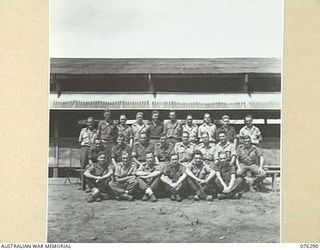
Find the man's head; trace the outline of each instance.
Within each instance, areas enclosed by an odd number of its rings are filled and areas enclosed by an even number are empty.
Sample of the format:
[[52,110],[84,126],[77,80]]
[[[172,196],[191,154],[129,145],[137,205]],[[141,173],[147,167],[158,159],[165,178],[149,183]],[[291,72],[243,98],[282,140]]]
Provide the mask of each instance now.
[[175,122],[176,120],[176,112],[172,110],[169,112],[169,117],[171,121]]
[[117,144],[119,145],[123,145],[125,142],[125,138],[123,134],[121,133],[119,133],[117,139]]
[[197,150],[196,150],[193,155],[193,158],[196,165],[200,165],[202,162],[202,157],[203,155],[201,151]]
[[123,151],[121,155],[121,159],[124,164],[126,165],[130,162],[130,158],[129,154],[125,151]]
[[225,143],[226,141],[226,132],[224,131],[220,131],[218,135],[219,140],[221,143]]
[[242,139],[243,145],[246,147],[250,147],[251,145],[251,139],[249,135],[245,135],[247,136],[243,136]]
[[185,130],[182,134],[182,141],[184,144],[188,144],[189,142],[189,133],[186,131]]
[[160,138],[160,142],[162,145],[166,144],[167,140],[166,134],[164,133],[162,133]]
[[152,165],[154,162],[154,156],[153,152],[147,152],[146,155],[146,160],[147,164]]
[[245,125],[247,125],[249,127],[253,126],[252,125],[253,119],[251,115],[247,115],[245,118]]
[[97,155],[97,159],[98,163],[102,164],[106,162],[106,154],[103,152],[99,152],[98,157]]
[[227,163],[227,156],[225,152],[220,152],[218,156],[219,161],[221,165],[226,165]]
[[205,113],[207,114],[204,114],[204,122],[208,124],[212,123],[211,122],[211,117],[209,113]]
[[140,136],[140,141],[142,144],[146,144],[148,140],[147,134],[145,133],[141,133]]
[[179,162],[179,159],[178,154],[174,153],[173,153],[170,158],[171,163],[173,166],[177,166]]
[[152,120],[156,122],[159,120],[159,112],[157,111],[152,111]]
[[189,114],[186,119],[186,124],[189,126],[191,126],[193,122],[193,118],[192,115]]
[[209,142],[209,136],[208,132],[204,132],[202,135],[202,140],[204,144],[208,144]]
[[93,117],[89,117],[88,119],[87,117],[87,122],[86,123],[89,128],[93,128],[95,121],[94,123],[94,118]]
[[119,121],[120,119],[120,124],[125,125],[127,120],[126,116],[127,115],[124,114],[120,115]]
[[229,125],[230,121],[230,117],[227,115],[223,115],[222,118],[221,122],[224,127],[225,125],[225,127]]
[[108,109],[106,109],[104,113],[105,120],[110,120],[111,118],[111,111]]
[[136,115],[136,119],[138,123],[142,123],[144,118],[144,116],[143,112],[138,112]]

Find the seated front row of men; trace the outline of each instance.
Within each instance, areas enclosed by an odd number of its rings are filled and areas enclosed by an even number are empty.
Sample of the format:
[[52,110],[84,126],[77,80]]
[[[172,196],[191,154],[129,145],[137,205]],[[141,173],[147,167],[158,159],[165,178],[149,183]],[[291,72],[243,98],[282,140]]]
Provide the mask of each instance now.
[[244,178],[246,169],[241,167],[239,174],[237,175],[235,166],[227,160],[227,156],[225,152],[220,152],[217,163],[213,166],[204,162],[202,151],[196,150],[193,155],[193,160],[187,164],[182,164],[179,160],[179,154],[173,153],[170,157],[170,162],[158,164],[155,160],[154,152],[146,152],[146,161],[139,166],[136,162],[132,160],[128,152],[122,151],[120,160],[115,166],[107,164],[105,152],[100,152],[97,158],[97,162],[90,165],[84,173],[91,191],[87,201],[90,202],[99,201],[102,199],[109,199],[112,195],[118,200],[127,200],[131,201],[141,193],[143,202],[149,200],[155,202],[159,193],[165,193],[171,200],[182,201],[182,197],[193,193],[195,200],[203,200],[212,201],[215,196],[219,199],[232,198],[240,198],[244,182]]

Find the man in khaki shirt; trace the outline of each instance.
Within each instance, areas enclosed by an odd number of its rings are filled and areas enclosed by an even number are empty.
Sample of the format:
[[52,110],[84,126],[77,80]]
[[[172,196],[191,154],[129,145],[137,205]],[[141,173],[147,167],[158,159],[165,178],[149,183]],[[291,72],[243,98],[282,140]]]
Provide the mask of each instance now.
[[259,144],[262,140],[262,135],[258,127],[257,127],[252,124],[253,120],[252,116],[251,115],[247,115],[245,118],[245,126],[240,129],[239,136],[241,137],[240,140],[241,142],[241,138],[245,136],[250,136],[251,140],[251,143],[257,146],[259,145]]
[[217,131],[216,125],[211,122],[211,117],[209,113],[206,113],[204,116],[204,122],[203,124],[199,126],[198,133],[199,141],[202,142],[202,137],[203,133],[207,132],[209,136],[209,140],[211,143],[215,143],[215,139],[216,129]]
[[143,112],[138,112],[136,115],[136,120],[132,125],[131,127],[132,129],[134,141],[134,143],[138,141],[139,141],[140,137],[141,134],[144,133],[147,135],[148,141],[150,134],[149,127],[144,121],[144,116]]
[[174,145],[178,142],[182,141],[181,140],[182,131],[182,127],[180,123],[178,121],[176,117],[176,112],[174,111],[170,111],[169,116],[170,120],[165,122],[164,125],[164,133],[166,134],[168,142],[172,143]]
[[182,142],[177,142],[174,148],[174,152],[179,155],[179,162],[182,163],[187,163],[191,161],[192,159],[195,148],[196,145],[190,142],[189,139],[189,133],[185,131],[185,132],[182,133]]
[[194,143],[196,144],[198,140],[198,127],[197,125],[193,123],[193,119],[192,115],[188,115],[186,119],[186,124],[182,126],[183,130],[183,132],[185,131],[189,133],[190,138],[190,142]]

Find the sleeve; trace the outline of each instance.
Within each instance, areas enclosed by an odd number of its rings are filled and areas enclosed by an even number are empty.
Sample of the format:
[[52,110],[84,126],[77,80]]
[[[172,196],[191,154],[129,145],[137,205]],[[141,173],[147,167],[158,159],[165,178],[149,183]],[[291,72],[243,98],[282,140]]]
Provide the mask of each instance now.
[[230,150],[231,152],[231,156],[234,156],[232,155],[237,156],[234,144],[231,145],[231,150]]
[[78,141],[81,142],[82,142],[83,138],[83,133],[82,128],[79,135],[79,137]]

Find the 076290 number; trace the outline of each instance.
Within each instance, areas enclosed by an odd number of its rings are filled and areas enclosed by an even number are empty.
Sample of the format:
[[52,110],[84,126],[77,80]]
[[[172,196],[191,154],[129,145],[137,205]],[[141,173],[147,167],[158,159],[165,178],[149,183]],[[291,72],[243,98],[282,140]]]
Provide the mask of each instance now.
[[300,248],[302,248],[313,249],[318,248],[318,244],[300,244]]

